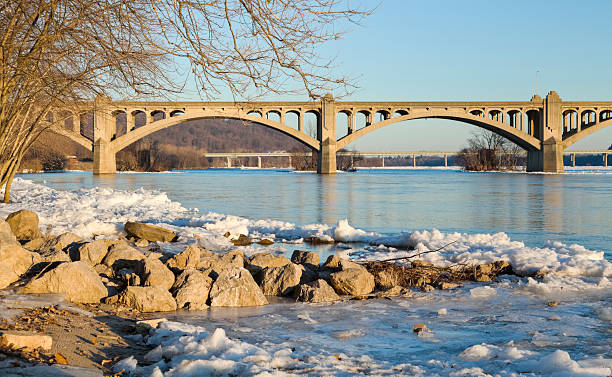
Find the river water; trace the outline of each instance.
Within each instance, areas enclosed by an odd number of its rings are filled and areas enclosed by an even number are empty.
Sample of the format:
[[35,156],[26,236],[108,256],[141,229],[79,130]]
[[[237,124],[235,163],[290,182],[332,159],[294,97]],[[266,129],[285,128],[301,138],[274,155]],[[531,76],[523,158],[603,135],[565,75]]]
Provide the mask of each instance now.
[[[612,169],[576,169],[563,174],[475,173],[441,169],[367,169],[327,177],[284,170],[214,169],[160,173],[127,173],[95,178],[88,172],[21,175],[15,183],[12,205],[2,208],[2,213],[26,207],[39,212],[42,227],[57,232],[70,230],[84,237],[120,234],[123,222],[136,219],[157,223],[178,231],[184,239],[198,233],[209,248],[228,249],[221,234],[228,230],[258,238],[275,238],[275,246],[243,248],[247,255],[264,250],[288,254],[295,248],[312,248],[325,255],[335,253],[352,258],[385,258],[407,255],[406,248],[429,250],[455,242],[440,252],[424,258],[439,265],[461,262],[484,263],[498,259],[508,259],[522,276],[542,269],[552,272],[543,279],[507,275],[496,282],[468,284],[454,291],[415,292],[411,298],[347,301],[334,304],[303,304],[279,299],[264,307],[183,312],[165,316],[173,320],[152,333],[147,342],[161,347],[145,366],[126,359],[121,366],[143,376],[256,375],[400,375],[483,376],[496,375],[611,376],[612,370],[612,239],[610,217],[612,210]],[[301,242],[304,237],[314,236],[342,241],[334,246],[316,247]],[[433,331],[415,335],[411,326],[423,322]]]

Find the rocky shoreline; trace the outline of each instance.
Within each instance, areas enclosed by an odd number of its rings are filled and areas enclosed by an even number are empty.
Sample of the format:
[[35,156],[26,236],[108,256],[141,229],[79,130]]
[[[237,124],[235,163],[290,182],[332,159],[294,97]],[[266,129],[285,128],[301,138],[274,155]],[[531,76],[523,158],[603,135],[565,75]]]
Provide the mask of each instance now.
[[[355,262],[332,255],[322,264],[318,254],[310,251],[295,250],[291,258],[264,252],[247,257],[237,247],[252,243],[247,236],[229,237],[238,249],[221,254],[199,247],[195,241],[178,254],[163,253],[156,243],[177,241],[175,232],[156,226],[135,222],[125,223],[126,238],[112,240],[97,239],[89,242],[71,233],[52,236],[41,234],[37,214],[26,210],[11,213],[0,225],[0,289],[15,295],[61,295],[78,311],[58,308],[56,303],[19,311],[19,315],[4,319],[0,326],[0,353],[5,356],[0,361],[0,373],[16,366],[25,371],[32,367],[32,374],[21,372],[15,376],[36,375],[39,366],[71,364],[98,373],[113,374],[112,364],[129,354],[141,359],[150,350],[141,342],[135,342],[130,335],[148,332],[148,326],[157,326],[156,322],[136,322],[147,317],[146,313],[173,312],[177,310],[201,311],[211,307],[237,307],[266,305],[270,296],[288,297],[300,302],[317,303],[396,296],[409,297],[416,290],[453,289],[468,281],[490,281],[503,274],[512,274],[512,267],[504,261],[475,266],[438,267],[414,258],[404,265],[387,262]],[[261,244],[272,244],[272,240],[262,240]],[[86,375],[77,371],[72,375]]]

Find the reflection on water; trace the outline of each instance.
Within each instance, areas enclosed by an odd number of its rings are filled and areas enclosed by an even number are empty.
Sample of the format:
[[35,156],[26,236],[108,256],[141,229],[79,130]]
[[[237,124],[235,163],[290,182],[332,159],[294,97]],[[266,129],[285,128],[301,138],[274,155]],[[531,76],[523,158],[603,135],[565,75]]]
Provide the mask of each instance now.
[[267,218],[298,223],[334,223],[346,217],[353,226],[372,231],[391,233],[408,230],[437,228],[444,231],[477,232],[506,232],[516,240],[523,240],[534,246],[540,246],[549,239],[572,243],[577,242],[591,249],[612,251],[609,215],[612,209],[612,174],[556,175],[536,174],[468,173],[457,171],[431,170],[365,170],[328,177],[307,173],[296,173],[283,170],[258,170],[213,169],[149,174],[136,173],[94,177],[90,172],[72,172],[57,174],[30,174],[22,177],[58,188],[71,190],[94,185],[132,191],[140,187],[165,191],[171,199],[180,202],[184,207],[237,215],[256,219]]

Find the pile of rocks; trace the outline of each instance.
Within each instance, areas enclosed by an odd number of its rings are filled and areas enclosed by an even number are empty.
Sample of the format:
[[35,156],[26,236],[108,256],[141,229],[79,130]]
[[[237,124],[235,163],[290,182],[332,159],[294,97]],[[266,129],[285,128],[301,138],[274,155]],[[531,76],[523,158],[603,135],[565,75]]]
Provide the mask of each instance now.
[[0,221],[0,289],[12,285],[24,293],[50,293],[63,294],[70,301],[76,303],[105,303],[125,306],[142,312],[170,311],[179,309],[202,310],[211,307],[231,307],[268,305],[267,296],[279,296],[292,297],[301,302],[328,302],[339,300],[342,295],[362,297],[378,289],[381,295],[411,295],[405,280],[396,277],[401,275],[367,267],[332,255],[321,265],[318,253],[298,250],[289,258],[265,252],[257,253],[248,259],[240,250],[220,254],[204,249],[194,244],[177,254],[164,254],[150,250],[142,251],[150,242],[171,242],[177,239],[176,233],[160,227],[142,223],[128,222],[124,226],[128,239],[85,241],[70,232],[56,236],[46,236],[39,231],[37,214],[23,210],[7,216],[6,221]]
[[141,223],[129,222],[124,225],[128,239],[85,241],[73,233],[65,233],[58,236],[46,236],[39,231],[37,214],[26,210],[10,214],[6,221],[0,221],[0,289],[13,284],[22,293],[50,293],[63,294],[70,301],[76,303],[95,303],[102,302],[126,306],[142,312],[169,311],[178,309],[201,310],[210,307],[231,307],[267,305],[267,296],[289,296],[305,302],[326,302],[340,299],[340,295],[362,295],[371,293],[375,286],[373,275],[358,264],[333,256],[320,266],[319,255],[313,252],[296,250],[291,259],[269,253],[257,253],[248,259],[240,250],[220,254],[192,245],[178,254],[170,255],[138,249],[153,241],[169,242],[177,239],[176,233],[163,228]]

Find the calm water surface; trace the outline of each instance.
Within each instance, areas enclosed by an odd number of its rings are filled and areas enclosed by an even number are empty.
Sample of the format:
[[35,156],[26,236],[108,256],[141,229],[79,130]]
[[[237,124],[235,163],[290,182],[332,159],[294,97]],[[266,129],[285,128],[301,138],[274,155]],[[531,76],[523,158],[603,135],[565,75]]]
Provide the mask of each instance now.
[[397,169],[376,169],[340,174],[330,177],[279,170],[210,169],[206,170],[176,171],[171,173],[131,173],[105,177],[95,177],[89,172],[71,172],[55,174],[29,174],[22,177],[59,189],[72,190],[82,187],[100,186],[123,190],[132,190],[142,187],[166,192],[170,199],[180,202],[184,207],[242,216],[254,219],[268,218],[301,224],[312,223],[334,223],[346,217],[353,226],[366,230],[387,233],[437,228],[442,231],[455,231],[471,233],[485,233],[506,232],[515,240],[521,240],[532,246],[542,246],[546,240],[557,240],[567,243],[578,243],[588,248],[612,254],[611,215],[612,209],[612,172],[576,174],[469,173],[451,170]]

